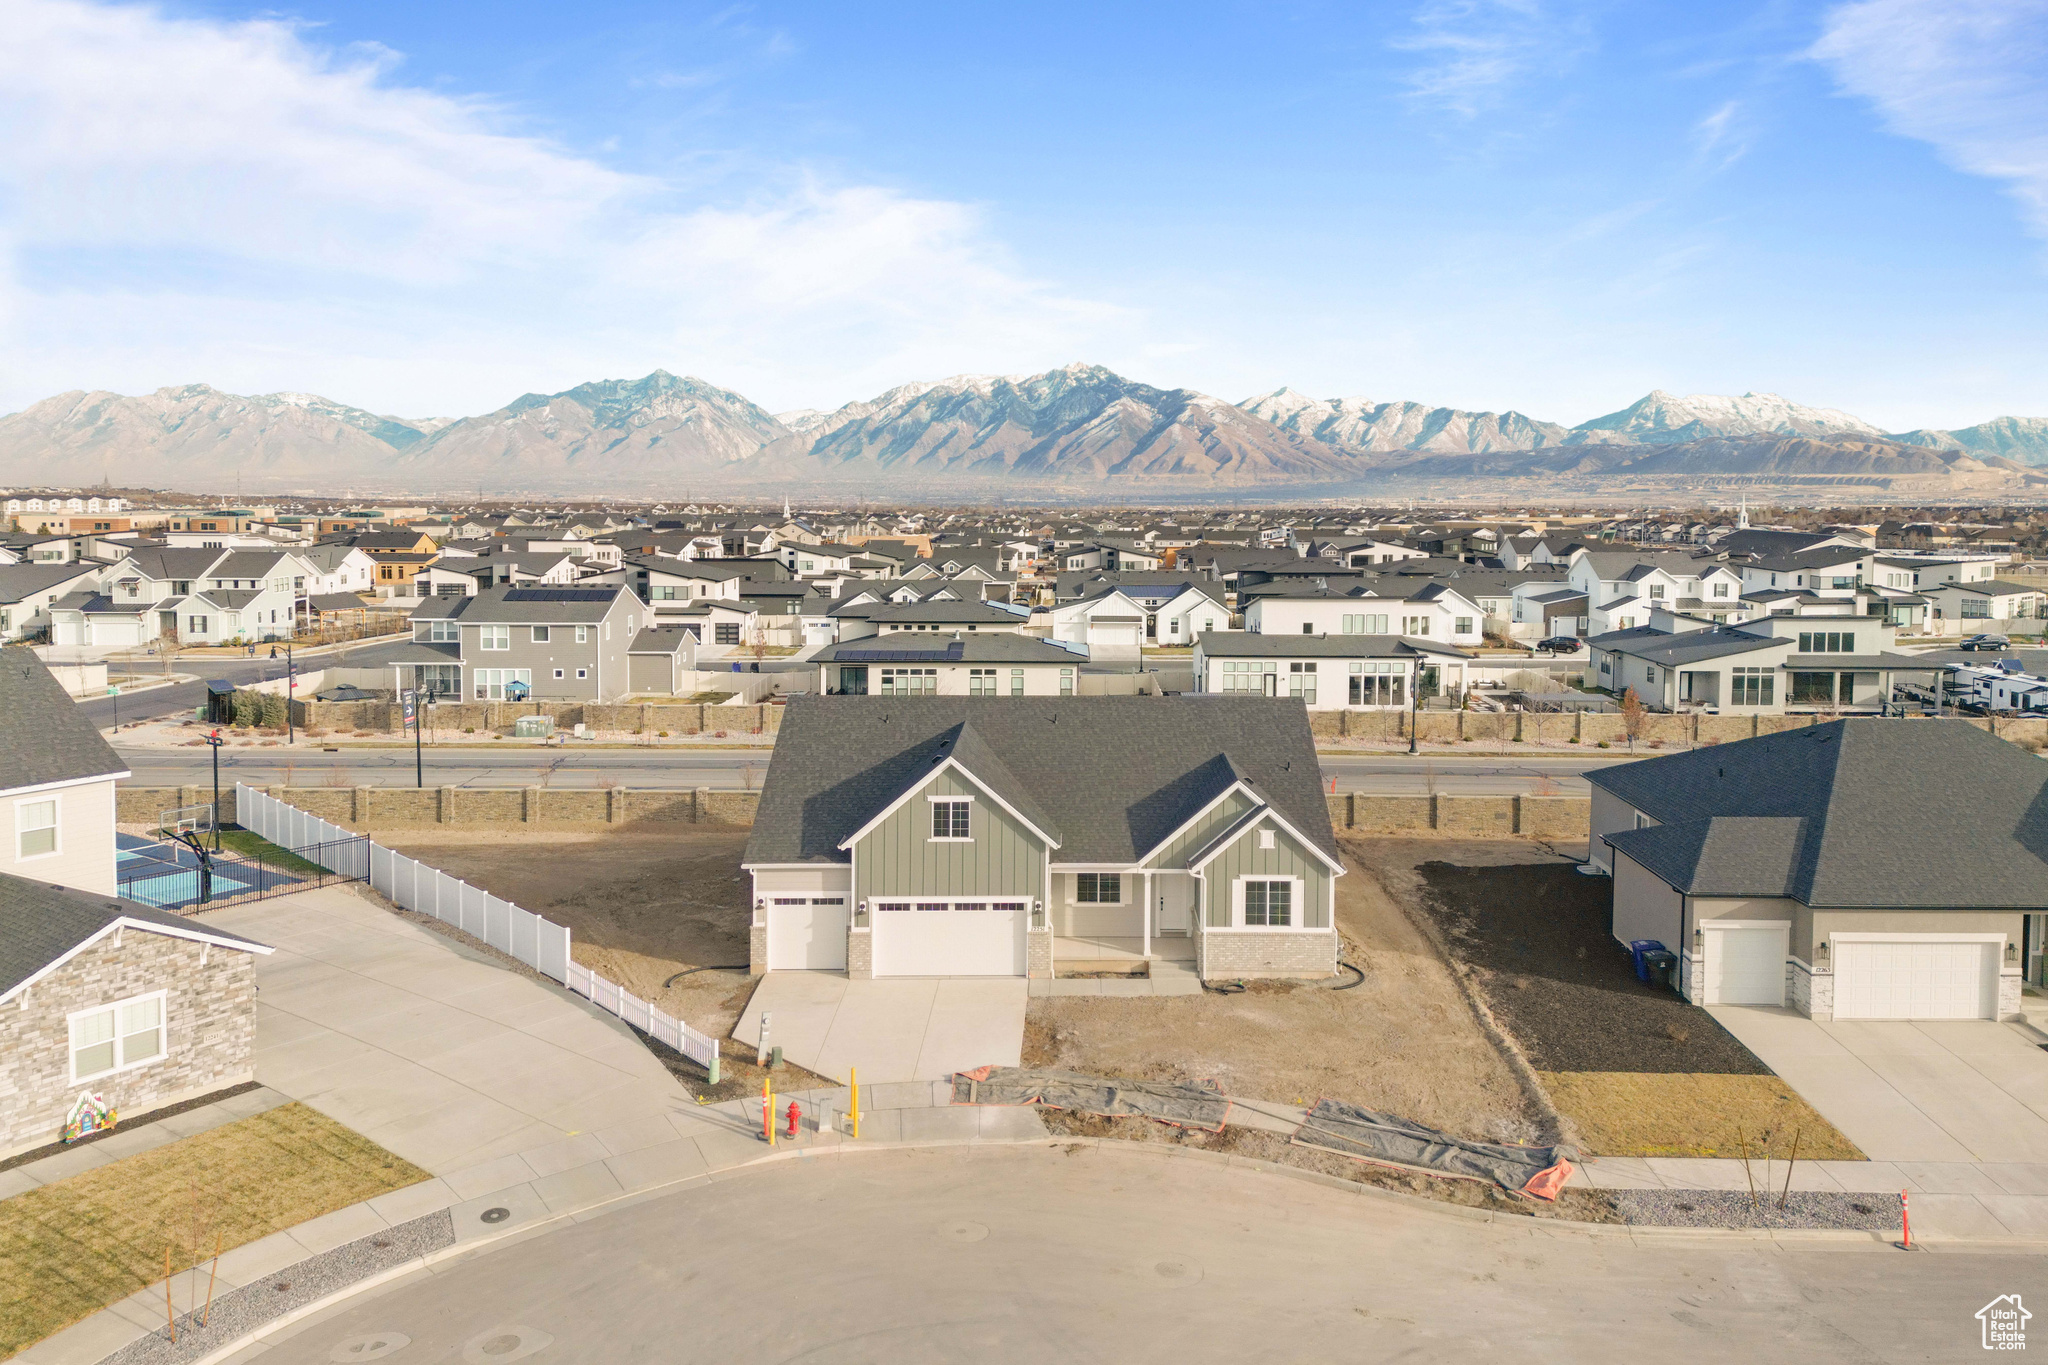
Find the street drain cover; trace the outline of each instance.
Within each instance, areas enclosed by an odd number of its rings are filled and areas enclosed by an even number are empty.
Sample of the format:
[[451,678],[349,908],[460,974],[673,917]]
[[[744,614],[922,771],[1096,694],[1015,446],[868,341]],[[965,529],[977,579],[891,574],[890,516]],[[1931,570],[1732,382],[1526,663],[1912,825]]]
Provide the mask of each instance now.
[[963,1242],[976,1242],[986,1239],[990,1233],[987,1226],[973,1221],[963,1220],[946,1225],[944,1230],[947,1237],[953,1240]]
[[480,1216],[481,1221],[488,1224],[495,1224],[508,1220],[511,1215],[509,1209],[502,1207],[493,1207],[482,1212]]
[[363,1362],[377,1360],[395,1353],[410,1344],[410,1338],[402,1333],[392,1332],[379,1332],[347,1339],[333,1347],[329,1354],[329,1360],[344,1365],[353,1362]]

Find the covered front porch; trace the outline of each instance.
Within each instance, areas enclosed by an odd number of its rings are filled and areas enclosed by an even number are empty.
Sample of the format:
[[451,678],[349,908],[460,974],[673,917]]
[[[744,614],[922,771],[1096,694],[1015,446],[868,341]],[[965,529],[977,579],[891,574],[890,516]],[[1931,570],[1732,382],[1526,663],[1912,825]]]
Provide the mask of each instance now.
[[1049,909],[1053,974],[1139,972],[1152,962],[1192,964],[1196,958],[1195,930],[1196,879],[1184,871],[1128,868],[1071,870],[1054,868],[1051,878]]

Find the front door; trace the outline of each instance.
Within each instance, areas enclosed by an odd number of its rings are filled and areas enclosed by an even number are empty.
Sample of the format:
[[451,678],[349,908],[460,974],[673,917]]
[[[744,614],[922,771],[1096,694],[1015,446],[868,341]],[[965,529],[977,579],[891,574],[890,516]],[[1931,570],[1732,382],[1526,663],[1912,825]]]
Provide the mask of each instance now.
[[1190,876],[1161,875],[1155,878],[1156,894],[1156,931],[1161,934],[1182,935],[1191,933],[1194,887],[1194,879]]
[[1277,696],[1277,686],[1278,678],[1276,673],[1263,673],[1263,690],[1265,696],[1272,697]]

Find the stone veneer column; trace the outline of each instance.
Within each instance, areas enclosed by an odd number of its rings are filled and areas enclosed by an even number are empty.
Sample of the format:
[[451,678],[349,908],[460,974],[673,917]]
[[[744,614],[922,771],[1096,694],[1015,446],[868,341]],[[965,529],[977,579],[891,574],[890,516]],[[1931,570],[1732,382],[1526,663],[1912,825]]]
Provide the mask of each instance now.
[[848,930],[847,974],[850,980],[868,980],[874,977],[872,958],[872,929],[854,927]]

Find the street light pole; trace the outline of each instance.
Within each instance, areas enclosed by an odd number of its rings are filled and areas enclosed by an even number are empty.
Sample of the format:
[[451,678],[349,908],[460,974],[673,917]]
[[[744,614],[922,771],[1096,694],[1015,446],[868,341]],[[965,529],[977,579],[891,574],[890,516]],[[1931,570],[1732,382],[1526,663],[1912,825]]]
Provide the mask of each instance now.
[[220,849],[220,794],[219,771],[219,750],[223,741],[217,729],[210,733],[207,739],[211,751],[213,779],[213,822],[214,848],[217,853]]
[[1409,679],[1411,699],[1410,744],[1409,752],[1412,756],[1418,753],[1419,704],[1421,677],[1421,656],[1417,654],[1412,665]]

